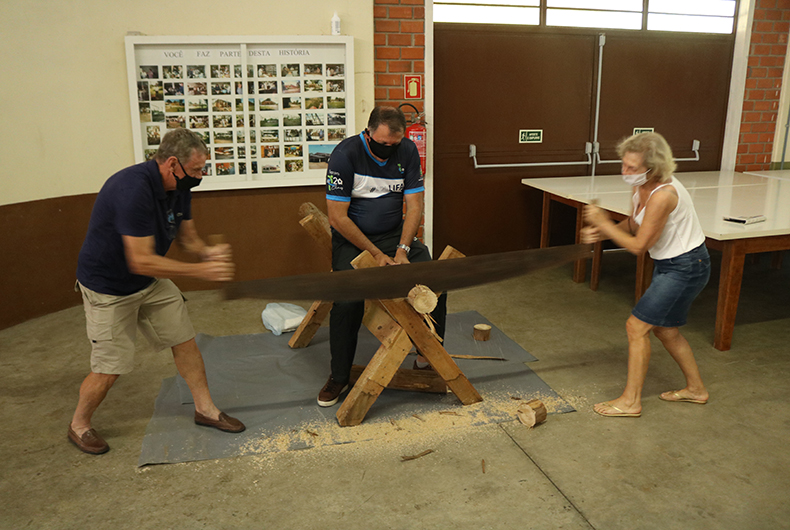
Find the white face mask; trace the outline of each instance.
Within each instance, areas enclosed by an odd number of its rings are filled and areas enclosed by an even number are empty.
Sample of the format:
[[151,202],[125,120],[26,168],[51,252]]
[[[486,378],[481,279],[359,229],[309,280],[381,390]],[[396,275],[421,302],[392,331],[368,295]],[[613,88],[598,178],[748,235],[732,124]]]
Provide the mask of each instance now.
[[633,187],[640,186],[647,182],[647,175],[650,171],[649,168],[646,172],[639,174],[623,174],[622,177],[625,182],[629,185]]

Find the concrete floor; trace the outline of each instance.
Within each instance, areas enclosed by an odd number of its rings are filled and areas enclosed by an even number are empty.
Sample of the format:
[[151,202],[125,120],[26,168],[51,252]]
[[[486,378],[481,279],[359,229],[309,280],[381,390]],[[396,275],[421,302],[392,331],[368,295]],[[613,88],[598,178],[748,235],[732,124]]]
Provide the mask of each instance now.
[[[75,307],[0,331],[0,394],[5,415],[0,446],[0,528],[224,528],[471,529],[790,529],[790,394],[787,331],[790,326],[790,272],[770,270],[767,259],[747,265],[732,351],[720,352],[712,348],[719,257],[714,253],[714,277],[697,302],[684,332],[694,350],[712,398],[706,406],[658,401],[658,393],[683,386],[682,374],[657,341],[645,387],[642,418],[601,418],[592,412],[591,404],[618,396],[625,380],[626,339],[623,325],[633,302],[634,258],[624,254],[607,254],[599,292],[571,282],[569,265],[497,284],[450,293],[450,312],[476,309],[540,360],[529,365],[579,412],[551,416],[532,431],[517,422],[450,430],[438,436],[419,435],[399,444],[375,441],[240,458],[137,468],[140,446],[162,379],[176,373],[170,355],[152,352],[141,342],[135,371],[119,380],[94,418],[94,425],[113,448],[101,457],[83,454],[66,441],[66,431],[89,360],[81,307]],[[190,311],[197,331],[217,335],[264,332],[259,316],[265,301],[220,301],[217,291],[188,293]],[[402,463],[399,456],[418,453],[428,446],[435,452],[417,460]]]

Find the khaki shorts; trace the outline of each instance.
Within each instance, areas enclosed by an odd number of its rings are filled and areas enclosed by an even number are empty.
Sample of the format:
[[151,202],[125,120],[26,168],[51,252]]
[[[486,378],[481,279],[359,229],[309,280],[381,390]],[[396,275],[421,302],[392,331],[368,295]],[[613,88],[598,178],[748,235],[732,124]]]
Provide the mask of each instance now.
[[139,327],[157,352],[185,342],[195,337],[194,329],[189,318],[182,294],[172,281],[157,279],[147,288],[127,296],[109,295],[95,292],[79,284],[83,299],[87,325],[87,335],[92,344],[91,369],[94,373],[113,374],[124,374],[133,371],[136,333]]

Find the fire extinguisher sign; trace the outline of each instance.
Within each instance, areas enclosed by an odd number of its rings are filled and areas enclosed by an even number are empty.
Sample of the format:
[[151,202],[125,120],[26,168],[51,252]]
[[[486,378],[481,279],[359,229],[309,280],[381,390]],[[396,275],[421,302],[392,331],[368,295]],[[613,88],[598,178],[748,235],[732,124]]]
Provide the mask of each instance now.
[[404,89],[405,99],[423,99],[422,90],[422,75],[414,74],[416,75],[404,75]]

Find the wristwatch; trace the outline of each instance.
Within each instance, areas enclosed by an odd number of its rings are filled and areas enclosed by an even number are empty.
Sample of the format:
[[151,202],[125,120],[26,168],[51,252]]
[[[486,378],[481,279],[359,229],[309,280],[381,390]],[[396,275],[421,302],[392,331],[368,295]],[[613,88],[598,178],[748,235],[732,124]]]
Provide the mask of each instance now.
[[410,251],[410,247],[404,244],[398,244],[396,248],[401,249],[402,249],[406,252],[407,256],[409,255]]

